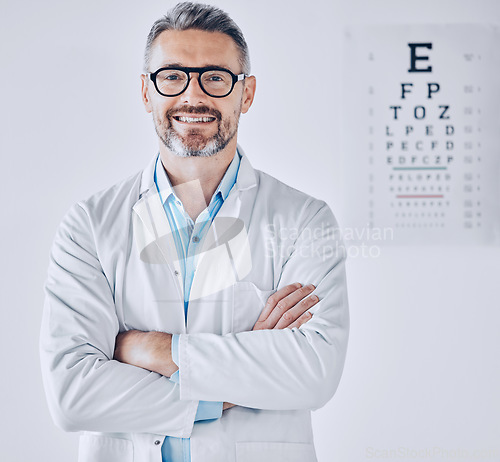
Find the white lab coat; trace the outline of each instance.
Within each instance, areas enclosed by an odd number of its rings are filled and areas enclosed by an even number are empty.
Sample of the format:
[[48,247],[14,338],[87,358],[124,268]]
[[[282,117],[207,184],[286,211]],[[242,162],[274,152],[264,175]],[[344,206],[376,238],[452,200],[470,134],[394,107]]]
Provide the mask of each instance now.
[[[217,215],[207,238],[207,251],[201,255],[194,278],[186,325],[184,318],[183,291],[167,218],[153,180],[155,157],[143,171],[72,206],[62,220],[53,243],[45,290],[46,295],[40,341],[42,374],[50,411],[55,423],[64,431],[80,431],[79,462],[161,462],[161,446],[165,436],[190,437],[192,462],[316,462],[310,412],[321,407],[331,399],[339,383],[345,359],[348,338],[349,320],[344,261],[336,220],[326,203],[288,186],[253,167],[239,147],[242,157],[237,181]],[[131,329],[179,333],[180,385],[159,374],[112,359],[117,333]],[[313,317],[300,328],[250,332],[270,294],[292,282],[313,283],[320,300],[311,310]],[[223,412],[222,418],[193,424],[199,400],[231,402],[239,405]]]

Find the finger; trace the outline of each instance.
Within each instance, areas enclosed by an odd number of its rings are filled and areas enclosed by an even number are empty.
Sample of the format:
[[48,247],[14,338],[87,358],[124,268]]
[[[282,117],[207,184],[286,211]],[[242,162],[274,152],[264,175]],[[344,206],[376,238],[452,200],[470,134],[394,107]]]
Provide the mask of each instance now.
[[274,328],[278,329],[282,329],[287,327],[293,323],[318,302],[319,298],[315,294],[301,300],[301,301],[294,306],[287,310],[277,322]]
[[312,318],[312,314],[310,312],[306,312],[300,316],[297,320],[285,328],[287,328],[292,329],[296,327],[298,328],[299,327],[303,324],[310,320]]
[[298,303],[293,307],[286,311],[279,320],[274,328],[281,329],[287,327],[300,317],[304,313],[307,311],[319,301],[318,295],[312,295],[305,298]]
[[272,329],[274,328],[284,313],[294,306],[315,289],[314,285],[311,284],[296,290],[278,302],[268,317],[265,323],[268,327],[266,328]]
[[265,306],[258,319],[257,322],[264,322],[272,311],[278,302],[285,297],[297,290],[303,286],[299,283],[293,283],[295,284],[290,284],[280,289],[270,296],[267,301]]

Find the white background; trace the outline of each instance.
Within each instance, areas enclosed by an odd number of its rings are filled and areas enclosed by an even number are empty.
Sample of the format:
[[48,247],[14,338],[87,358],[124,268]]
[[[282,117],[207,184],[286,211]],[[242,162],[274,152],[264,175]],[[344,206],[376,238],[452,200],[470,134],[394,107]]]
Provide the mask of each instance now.
[[[48,254],[57,224],[71,204],[140,170],[158,149],[151,120],[142,107],[139,89],[143,50],[149,27],[174,1],[2,1],[0,10],[1,178],[3,205],[1,250],[3,257],[1,284],[2,327],[1,334],[1,459],[8,462],[77,460],[77,434],[65,434],[51,423],[40,376],[38,341]],[[452,451],[484,452],[458,460],[500,460],[500,370],[499,301],[500,249],[483,247],[386,247],[377,258],[350,257],[347,265],[351,316],[351,334],[345,372],[336,395],[327,406],[313,414],[318,461],[357,462],[370,459],[385,460],[381,451],[401,448],[409,456],[397,460],[452,460]],[[343,196],[341,151],[341,48],[342,26],[349,23],[499,23],[500,3],[496,1],[290,1],[255,0],[243,2],[215,1],[230,13],[245,33],[258,86],[254,107],[242,119],[239,140],[254,166],[295,187],[327,201],[340,222],[351,198]],[[448,451],[448,457],[415,457],[413,452],[432,448]],[[304,73],[311,76],[312,87],[303,89]],[[487,450],[496,450],[496,455],[488,458]]]

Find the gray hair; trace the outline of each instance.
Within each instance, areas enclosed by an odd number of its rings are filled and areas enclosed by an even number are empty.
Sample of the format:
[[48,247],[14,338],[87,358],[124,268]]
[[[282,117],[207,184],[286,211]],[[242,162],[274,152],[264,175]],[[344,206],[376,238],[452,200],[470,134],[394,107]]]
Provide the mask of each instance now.
[[250,74],[250,61],[248,47],[242,32],[236,23],[230,18],[226,12],[216,7],[204,4],[188,2],[184,2],[178,4],[166,13],[167,14],[156,21],[153,25],[148,35],[144,56],[144,73],[152,71],[149,68],[150,63],[152,46],[156,38],[163,32],[169,30],[183,31],[193,29],[210,32],[219,32],[225,34],[233,39],[240,53],[239,62],[242,68],[242,72],[246,74]]

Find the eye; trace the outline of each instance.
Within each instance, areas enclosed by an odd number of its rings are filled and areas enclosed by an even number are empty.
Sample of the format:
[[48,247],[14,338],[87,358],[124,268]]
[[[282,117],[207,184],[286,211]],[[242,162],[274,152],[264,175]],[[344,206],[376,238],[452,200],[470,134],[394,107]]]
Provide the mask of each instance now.
[[165,82],[174,82],[186,80],[187,76],[182,72],[177,70],[162,70],[157,76],[157,80]]
[[219,85],[223,84],[225,85],[231,82],[231,76],[226,71],[218,70],[212,70],[210,71],[206,71],[203,75],[202,80],[207,84],[215,84]]

